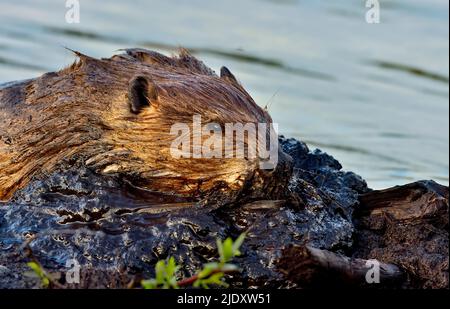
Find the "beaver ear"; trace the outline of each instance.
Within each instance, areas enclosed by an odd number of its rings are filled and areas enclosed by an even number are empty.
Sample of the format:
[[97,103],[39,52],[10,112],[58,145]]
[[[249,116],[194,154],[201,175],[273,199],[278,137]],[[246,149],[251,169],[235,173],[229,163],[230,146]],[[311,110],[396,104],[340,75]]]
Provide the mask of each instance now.
[[131,112],[136,114],[140,113],[143,108],[151,106],[152,101],[158,101],[158,96],[157,87],[153,81],[149,81],[146,77],[141,76],[137,76],[130,81],[129,87],[128,96],[130,107]]
[[223,66],[220,71],[220,77],[231,81],[236,83],[239,84],[239,83],[236,78],[231,72],[229,69],[224,66]]

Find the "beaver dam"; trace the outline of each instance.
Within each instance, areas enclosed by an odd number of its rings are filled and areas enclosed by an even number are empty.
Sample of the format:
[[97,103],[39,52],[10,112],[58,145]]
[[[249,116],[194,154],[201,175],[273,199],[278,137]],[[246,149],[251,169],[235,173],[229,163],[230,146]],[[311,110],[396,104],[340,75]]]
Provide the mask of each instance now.
[[[170,153],[171,127],[174,123],[191,123],[195,114],[215,124],[211,131],[220,131],[228,123],[266,123],[268,135],[273,132],[271,118],[266,110],[258,106],[233,74],[224,67],[218,75],[184,50],[174,58],[143,49],[130,49],[108,59],[97,59],[75,52],[79,59],[68,68],[33,79],[0,86],[0,257],[0,287],[38,287],[39,280],[26,276],[28,260],[38,261],[46,271],[60,274],[56,287],[131,287],[142,278],[153,277],[155,263],[170,256],[182,263],[181,276],[190,277],[205,263],[216,259],[216,239],[248,233],[236,262],[243,270],[226,278],[232,287],[258,287],[285,288],[339,286],[378,288],[448,288],[448,188],[431,181],[422,181],[381,191],[371,190],[359,175],[343,171],[339,161],[319,150],[310,150],[304,142],[277,135],[276,166],[262,170],[259,157],[207,158],[184,157],[175,159]],[[381,279],[379,285],[366,282],[367,261],[376,259],[381,266]],[[74,260],[81,265],[80,284],[64,282],[67,263]],[[244,142],[247,155],[251,149],[251,139],[249,134]]]

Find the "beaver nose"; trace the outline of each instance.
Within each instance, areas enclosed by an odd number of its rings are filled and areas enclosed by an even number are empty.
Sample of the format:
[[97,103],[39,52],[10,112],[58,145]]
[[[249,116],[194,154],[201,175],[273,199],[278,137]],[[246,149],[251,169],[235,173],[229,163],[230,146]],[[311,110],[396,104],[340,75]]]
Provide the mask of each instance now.
[[292,157],[285,153],[280,149],[278,151],[278,158],[277,163],[273,165],[271,169],[258,168],[256,175],[259,179],[260,185],[254,186],[254,190],[268,199],[284,199],[286,195],[286,188],[292,176],[293,172],[293,161]]
[[[292,157],[284,152],[280,147],[278,150],[277,157],[275,160],[270,162],[270,164],[265,164],[261,165],[261,161],[259,162],[260,167],[259,168],[260,172],[266,176],[277,177],[282,178],[286,178],[287,175],[289,178],[292,173],[293,167],[293,161]],[[268,160],[272,160],[272,158]]]

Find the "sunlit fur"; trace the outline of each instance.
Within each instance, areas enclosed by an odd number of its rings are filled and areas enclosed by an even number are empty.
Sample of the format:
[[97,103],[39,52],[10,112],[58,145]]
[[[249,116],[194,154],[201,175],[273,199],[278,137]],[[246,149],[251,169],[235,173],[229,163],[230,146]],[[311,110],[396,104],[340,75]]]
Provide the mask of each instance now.
[[[103,174],[117,175],[145,189],[191,196],[201,196],[212,188],[223,190],[239,190],[247,179],[254,176],[257,166],[256,160],[236,159],[173,159],[168,148],[175,137],[169,133],[173,123],[192,123],[193,114],[201,114],[203,122],[230,123],[246,123],[271,122],[270,116],[256,104],[239,83],[232,79],[218,76],[201,62],[183,50],[178,56],[168,57],[158,53],[139,49],[132,49],[108,59],[96,59],[77,53],[79,59],[71,66],[56,73],[49,73],[37,78],[0,90],[0,200],[7,200],[20,188],[24,187],[33,177],[52,172],[56,166],[66,160],[77,160]],[[158,99],[138,114],[130,113],[128,94],[129,82],[136,76],[143,76],[157,84]]]

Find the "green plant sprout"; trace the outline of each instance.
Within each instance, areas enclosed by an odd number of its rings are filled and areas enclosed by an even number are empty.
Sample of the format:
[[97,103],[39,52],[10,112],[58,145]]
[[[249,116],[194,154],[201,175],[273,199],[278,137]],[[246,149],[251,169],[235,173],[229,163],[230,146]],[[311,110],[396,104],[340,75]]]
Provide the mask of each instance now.
[[158,288],[163,289],[167,289],[172,288],[177,290],[178,286],[176,278],[176,274],[180,268],[176,263],[175,259],[172,257],[170,257],[167,262],[161,260],[156,263],[155,270],[156,278],[147,280],[143,280],[141,283],[145,289],[156,289]]
[[171,256],[167,261],[158,261],[155,267],[155,278],[141,281],[141,284],[144,289],[177,289],[181,287],[194,286],[192,287],[208,289],[213,285],[215,286],[226,287],[230,286],[224,281],[225,274],[238,271],[240,269],[235,265],[230,263],[234,257],[242,255],[238,248],[240,248],[247,234],[243,233],[234,241],[229,237],[223,241],[219,239],[216,240],[217,248],[219,255],[219,261],[205,264],[202,269],[195,275],[191,277],[177,281],[176,277],[180,267],[176,263],[175,259]]
[[27,264],[31,269],[33,271],[33,275],[37,276],[41,281],[41,285],[45,288],[49,287],[50,284],[52,280],[51,279],[48,274],[47,274],[39,263],[35,262],[28,262]]

